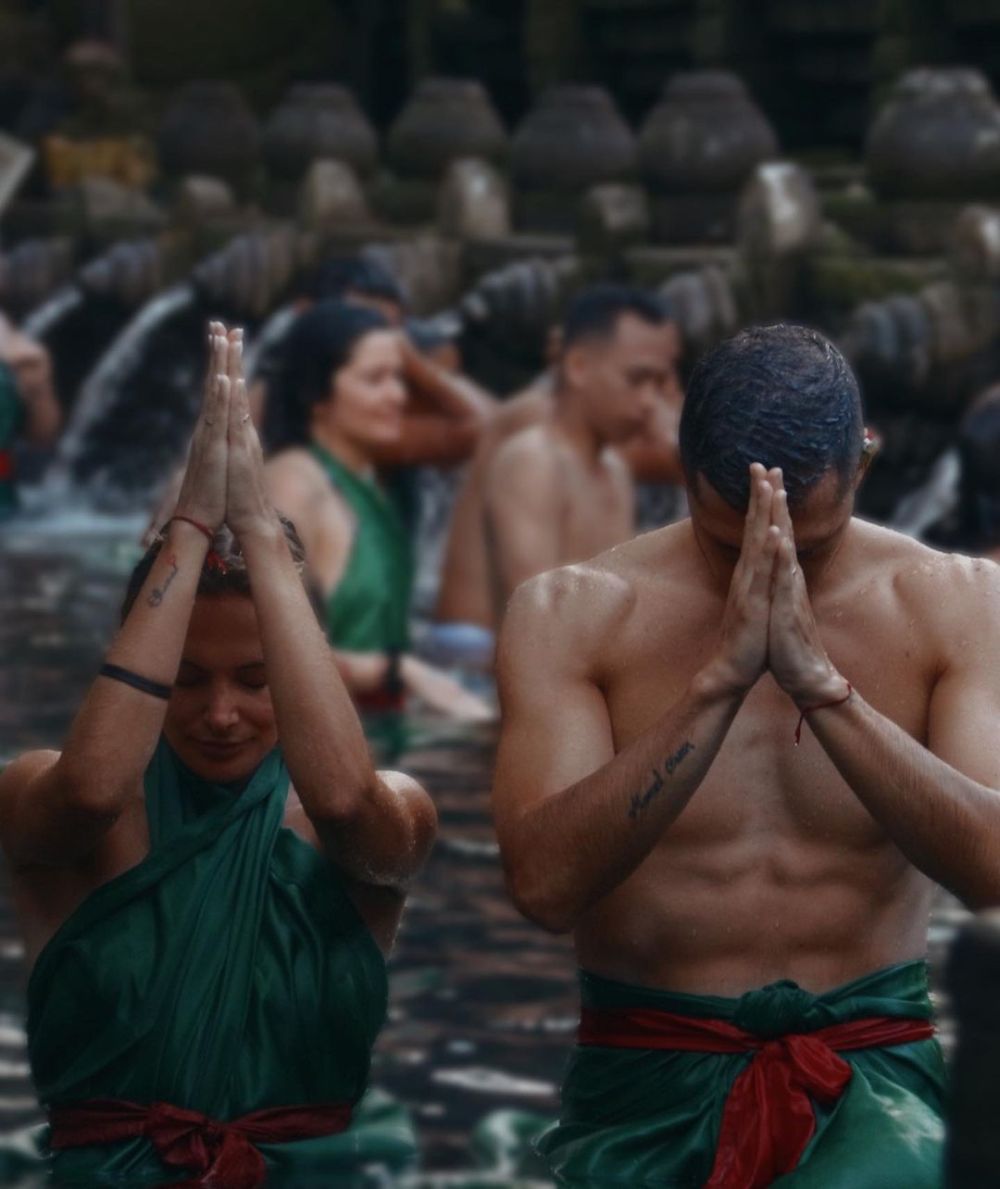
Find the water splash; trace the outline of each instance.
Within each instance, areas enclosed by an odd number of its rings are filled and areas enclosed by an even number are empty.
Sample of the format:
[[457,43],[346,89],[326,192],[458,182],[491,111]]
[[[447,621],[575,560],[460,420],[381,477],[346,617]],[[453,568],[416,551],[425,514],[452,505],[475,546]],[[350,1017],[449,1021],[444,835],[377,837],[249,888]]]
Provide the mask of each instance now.
[[57,455],[45,478],[44,489],[61,502],[73,490],[76,467],[90,446],[108,425],[147,357],[150,340],[168,322],[194,307],[197,297],[194,287],[189,282],[174,286],[149,301],[130,321],[88,376],[81,389],[71,419],[60,442]]
[[82,291],[76,284],[68,284],[59,289],[41,305],[27,315],[23,322],[21,329],[28,337],[41,340],[49,336],[56,325],[82,305],[85,296]]
[[294,303],[288,303],[271,314],[259,331],[247,345],[244,354],[244,367],[246,376],[252,378],[263,356],[286,336],[299,311]]

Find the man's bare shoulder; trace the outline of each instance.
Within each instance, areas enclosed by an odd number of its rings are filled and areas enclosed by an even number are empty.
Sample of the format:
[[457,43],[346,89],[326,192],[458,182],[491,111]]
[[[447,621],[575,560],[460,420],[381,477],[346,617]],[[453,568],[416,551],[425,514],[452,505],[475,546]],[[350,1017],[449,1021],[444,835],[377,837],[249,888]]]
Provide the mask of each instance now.
[[[606,642],[609,633],[623,628],[639,604],[640,589],[645,579],[655,575],[662,580],[664,566],[669,567],[672,557],[679,562],[685,534],[683,523],[648,533],[616,546],[587,561],[553,569],[530,579],[517,588],[509,603],[503,631],[519,634],[545,633],[550,640],[558,639],[564,644],[575,636],[582,642]],[[679,564],[676,574],[683,575]]]
[[544,645],[545,651],[562,653],[575,641],[582,643],[602,636],[627,617],[634,603],[634,594],[625,578],[612,567],[605,564],[605,555],[601,558],[557,568],[538,575],[521,584],[510,598],[500,633],[499,657],[501,664],[506,651],[526,644],[532,649]]
[[486,477],[487,490],[500,494],[512,484],[526,484],[533,493],[540,495],[554,484],[558,475],[558,456],[555,443],[544,425],[531,425],[512,434],[497,447],[488,465]]
[[939,595],[942,583],[958,582],[971,590],[989,587],[1000,575],[1000,566],[988,558],[970,556],[933,547],[887,527],[856,519],[852,525],[861,562],[865,569],[875,564],[887,566],[900,590],[917,595],[930,589]]
[[509,435],[497,448],[493,461],[494,467],[514,467],[543,464],[549,466],[554,464],[556,452],[555,442],[546,424],[531,424],[521,427]]
[[936,624],[949,629],[959,623],[967,625],[971,616],[992,607],[991,619],[1000,625],[996,611],[1000,604],[1000,566],[991,560],[937,549],[890,529],[863,521],[855,521],[854,526],[859,562],[859,578],[878,574],[881,581],[888,577],[897,596],[908,610],[919,615],[929,629]]

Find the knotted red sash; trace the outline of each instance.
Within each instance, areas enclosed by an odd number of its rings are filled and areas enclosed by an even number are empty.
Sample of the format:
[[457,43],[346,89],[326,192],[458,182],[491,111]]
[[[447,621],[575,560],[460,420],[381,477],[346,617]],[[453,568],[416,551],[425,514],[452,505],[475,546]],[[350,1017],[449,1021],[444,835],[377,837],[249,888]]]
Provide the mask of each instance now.
[[796,1033],[773,1039],[759,1037],[722,1020],[695,1018],[653,1009],[583,1009],[578,1038],[580,1045],[728,1054],[755,1053],[754,1058],[735,1080],[724,1107],[714,1165],[705,1189],[761,1189],[795,1168],[817,1129],[811,1099],[832,1107],[851,1079],[852,1067],[837,1052],[903,1044],[933,1038],[934,1028],[928,1020],[881,1017],[854,1020],[806,1033]]
[[13,453],[8,450],[0,449],[0,481],[8,481],[13,479],[14,473],[14,462]]
[[50,1146],[57,1149],[112,1143],[143,1136],[153,1144],[163,1164],[172,1169],[184,1169],[196,1175],[181,1184],[186,1187],[217,1186],[221,1189],[260,1189],[266,1182],[266,1161],[255,1145],[262,1143],[279,1143],[334,1134],[346,1130],[352,1118],[349,1104],[290,1106],[258,1111],[226,1122],[214,1120],[200,1113],[163,1103],[144,1105],[110,1099],[50,1108]]

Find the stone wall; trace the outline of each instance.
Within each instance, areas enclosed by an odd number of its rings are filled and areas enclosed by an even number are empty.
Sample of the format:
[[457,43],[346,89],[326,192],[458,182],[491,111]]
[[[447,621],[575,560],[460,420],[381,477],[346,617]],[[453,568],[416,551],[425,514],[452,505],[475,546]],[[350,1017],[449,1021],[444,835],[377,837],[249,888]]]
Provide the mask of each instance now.
[[192,77],[224,77],[239,84],[259,111],[272,105],[292,78],[325,78],[350,84],[376,125],[387,128],[419,78],[435,75],[480,78],[507,124],[513,127],[544,88],[558,82],[595,82],[609,87],[627,118],[637,124],[659,98],[665,81],[678,70],[717,65],[737,71],[764,108],[788,150],[832,148],[858,152],[875,109],[895,79],[912,66],[961,63],[983,69],[996,86],[1000,81],[1000,0],[760,0],[752,5],[743,0],[364,0],[218,0],[207,7],[202,0],[87,0],[54,0],[49,7],[60,44],[95,28],[97,10],[124,14],[133,73],[138,84],[163,92]]

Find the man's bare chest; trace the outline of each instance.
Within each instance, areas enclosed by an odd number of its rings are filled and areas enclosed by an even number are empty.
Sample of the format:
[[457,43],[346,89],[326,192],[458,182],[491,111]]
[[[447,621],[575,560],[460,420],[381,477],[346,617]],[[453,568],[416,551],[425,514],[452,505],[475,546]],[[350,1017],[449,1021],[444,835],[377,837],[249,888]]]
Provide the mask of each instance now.
[[[743,701],[704,782],[673,833],[675,838],[690,831],[691,841],[745,838],[757,832],[774,836],[815,836],[819,824],[825,837],[858,846],[876,843],[881,833],[805,725],[798,746],[794,740],[801,710],[766,672]],[[717,646],[722,606],[717,610],[678,616],[665,607],[661,624],[647,623],[644,633],[634,625],[615,642],[615,657],[603,683],[617,751],[625,747],[684,697],[698,671],[710,660]],[[934,671],[924,642],[907,632],[906,623],[843,606],[819,626],[830,659],[868,704],[922,742],[924,738]],[[669,778],[669,755],[664,755],[661,767],[648,773],[649,782]],[[681,741],[695,749],[700,742],[695,737]]]
[[632,501],[629,492],[612,473],[602,473],[597,476],[580,472],[575,467],[564,471],[560,518],[560,564],[566,564],[587,559],[629,539],[634,530]]

